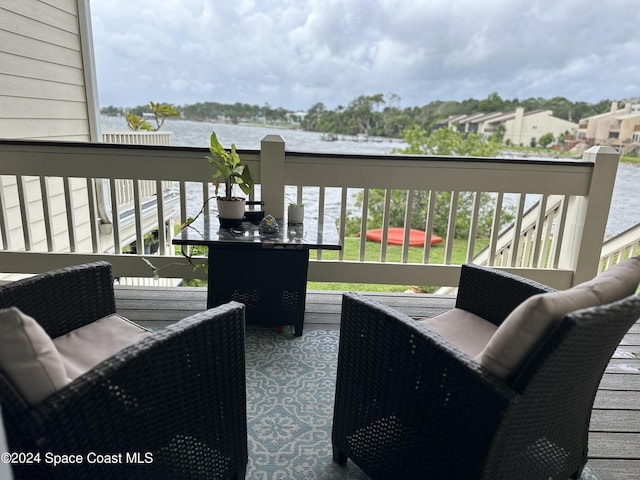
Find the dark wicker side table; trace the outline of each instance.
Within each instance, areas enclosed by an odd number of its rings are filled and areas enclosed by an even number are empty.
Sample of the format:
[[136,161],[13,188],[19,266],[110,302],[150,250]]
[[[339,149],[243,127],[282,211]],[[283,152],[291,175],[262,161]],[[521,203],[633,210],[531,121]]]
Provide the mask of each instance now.
[[243,222],[241,228],[233,229],[221,228],[217,217],[204,216],[189,228],[185,229],[172,242],[177,245],[202,245],[207,247],[209,259],[207,309],[234,300],[246,305],[246,324],[266,326],[285,325],[294,325],[296,337],[302,335],[303,330],[309,250],[316,249],[338,250],[342,248],[336,228],[332,225],[318,226],[317,221],[307,221],[301,225],[290,225],[279,220],[279,232],[274,234],[261,234],[257,224]]

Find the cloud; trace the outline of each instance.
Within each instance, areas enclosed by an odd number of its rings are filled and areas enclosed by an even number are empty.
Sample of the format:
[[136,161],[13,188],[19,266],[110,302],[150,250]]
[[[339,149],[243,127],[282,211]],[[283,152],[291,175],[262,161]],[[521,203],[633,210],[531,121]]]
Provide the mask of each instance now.
[[330,108],[345,104],[361,95],[397,93],[403,107],[423,105],[435,100],[462,100],[468,98],[484,98],[493,91],[505,98],[556,97],[595,102],[601,100],[640,96],[637,85],[640,66],[635,60],[640,49],[640,13],[633,0],[612,0],[605,2],[566,0],[533,0],[525,3],[508,0],[340,0],[125,0],[95,0],[91,3],[100,104],[126,106],[144,104],[150,100],[184,104],[202,101],[241,102],[305,110],[320,101]]

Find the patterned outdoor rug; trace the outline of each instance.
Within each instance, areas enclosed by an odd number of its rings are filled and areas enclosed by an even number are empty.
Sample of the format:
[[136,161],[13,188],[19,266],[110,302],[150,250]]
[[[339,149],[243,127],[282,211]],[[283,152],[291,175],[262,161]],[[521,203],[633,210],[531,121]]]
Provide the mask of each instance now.
[[[332,462],[331,431],[339,334],[339,330],[306,330],[302,337],[279,334],[272,330],[248,328],[246,338],[248,442],[249,460],[246,478],[254,480],[303,480],[368,479],[358,467],[349,460],[345,468]],[[597,475],[587,466],[583,473],[582,480],[598,480]]]

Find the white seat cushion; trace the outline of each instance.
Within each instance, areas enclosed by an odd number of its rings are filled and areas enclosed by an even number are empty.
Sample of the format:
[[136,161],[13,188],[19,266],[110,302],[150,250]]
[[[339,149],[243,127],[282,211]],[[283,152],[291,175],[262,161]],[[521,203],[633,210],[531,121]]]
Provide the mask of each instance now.
[[474,357],[480,353],[485,347],[487,343],[497,329],[496,325],[474,314],[462,309],[455,308],[439,315],[419,321],[420,326],[428,329],[437,333],[469,356]]
[[496,375],[504,379],[512,377],[546,334],[567,314],[577,310],[615,302],[635,293],[640,282],[640,257],[634,257],[618,264],[591,280],[578,285],[567,290],[534,295],[515,308],[500,326],[483,351],[477,356],[476,360]]
[[25,314],[15,307],[0,310],[0,368],[11,383],[29,405],[34,405],[68,384],[71,380],[66,373],[62,360],[49,336],[41,326],[31,317]]
[[52,339],[59,353],[68,377],[74,379],[85,373],[92,368],[116,353],[150,335],[150,331],[136,324],[117,314],[111,314],[59,337]]

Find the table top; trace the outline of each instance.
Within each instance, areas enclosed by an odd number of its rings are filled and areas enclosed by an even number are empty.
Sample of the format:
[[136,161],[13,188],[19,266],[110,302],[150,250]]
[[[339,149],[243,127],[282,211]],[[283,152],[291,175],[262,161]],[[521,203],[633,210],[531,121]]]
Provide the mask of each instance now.
[[260,234],[257,224],[242,222],[242,228],[236,229],[221,228],[218,217],[203,215],[188,227],[182,230],[171,242],[176,245],[199,245],[219,247],[248,248],[276,248],[341,250],[340,239],[335,225],[330,224],[318,225],[318,220],[306,219],[304,224],[289,224],[284,221],[278,220],[279,232],[274,234]]

